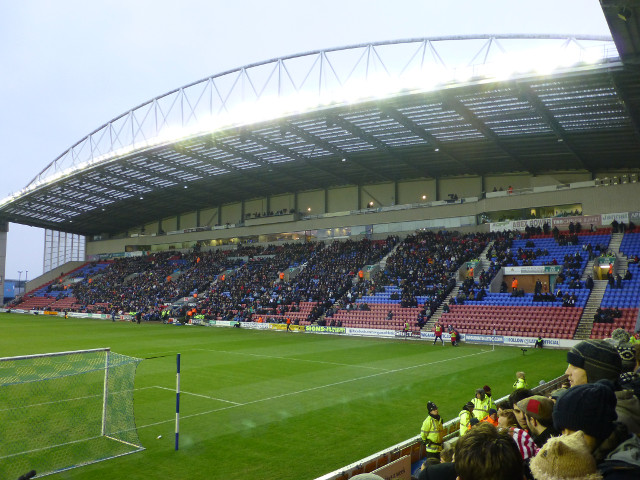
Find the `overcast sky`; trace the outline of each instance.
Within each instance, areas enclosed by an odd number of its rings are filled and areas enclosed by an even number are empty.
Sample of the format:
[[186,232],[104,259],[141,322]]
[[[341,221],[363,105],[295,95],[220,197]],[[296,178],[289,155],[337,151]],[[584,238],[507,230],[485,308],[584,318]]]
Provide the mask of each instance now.
[[[449,35],[503,33],[548,33],[610,35],[598,0],[459,0],[455,2],[438,0],[238,0],[234,1],[212,0],[57,0],[0,0],[0,98],[2,165],[0,180],[0,199],[24,187],[51,161],[90,132],[122,113],[154,97],[173,89],[220,72],[254,62],[312,50],[376,41]],[[17,279],[19,269],[31,279],[42,273],[44,230],[10,224],[5,278]]]

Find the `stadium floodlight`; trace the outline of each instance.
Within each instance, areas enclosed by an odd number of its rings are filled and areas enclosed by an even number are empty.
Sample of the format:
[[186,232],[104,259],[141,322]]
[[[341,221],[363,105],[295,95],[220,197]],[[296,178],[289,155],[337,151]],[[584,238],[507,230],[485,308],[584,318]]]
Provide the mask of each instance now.
[[7,479],[16,478],[23,472],[34,469],[41,476],[125,455],[143,450],[136,429],[133,405],[133,392],[135,372],[140,359],[113,353],[107,348],[4,358],[0,358],[0,422],[2,426],[2,441],[0,445],[0,478]]
[[474,75],[474,71],[473,67],[469,66],[461,66],[454,69],[453,81],[460,83],[465,83],[471,80]]

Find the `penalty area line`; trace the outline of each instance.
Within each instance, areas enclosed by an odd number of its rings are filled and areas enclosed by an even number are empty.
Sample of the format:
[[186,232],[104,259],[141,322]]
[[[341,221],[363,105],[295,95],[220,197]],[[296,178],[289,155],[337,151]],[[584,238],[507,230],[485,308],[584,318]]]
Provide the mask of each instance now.
[[[492,350],[482,350],[476,353],[430,362],[384,371],[331,383],[285,393],[255,400],[243,403],[238,403],[228,406],[188,415],[181,415],[181,420],[192,418],[219,412],[231,409],[260,403],[301,394],[368,379],[424,367],[456,360],[463,359],[492,352]],[[138,426],[138,429],[151,427],[168,423],[173,423],[176,419],[170,419],[164,421],[156,422],[146,425]]]
[[357,368],[369,369],[381,371],[390,371],[387,369],[363,365],[353,364],[348,364],[316,360],[303,359],[294,357],[276,356],[271,355],[240,352],[226,351],[196,348],[191,350],[202,351],[216,353],[231,354],[256,357],[262,358],[277,359],[292,361],[314,363],[338,366],[352,367]]
[[[212,400],[215,400],[228,403],[235,405],[242,405],[242,403],[235,402],[219,398],[191,392],[187,392],[182,390],[180,392],[181,395],[189,395]],[[174,388],[169,388],[160,386],[148,387],[151,388],[156,388],[170,391],[174,392],[177,390]]]

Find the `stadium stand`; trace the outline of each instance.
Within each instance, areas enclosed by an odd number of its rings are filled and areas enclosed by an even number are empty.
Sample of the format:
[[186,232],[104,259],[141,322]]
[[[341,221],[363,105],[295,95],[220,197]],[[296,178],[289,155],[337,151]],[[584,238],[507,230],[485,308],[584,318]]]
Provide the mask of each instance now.
[[[592,261],[602,255],[610,256],[611,229],[600,229],[588,232],[509,232],[464,234],[441,231],[420,231],[403,239],[369,240],[295,243],[276,245],[242,245],[233,250],[166,252],[105,262],[88,263],[34,290],[11,306],[23,309],[104,313],[141,311],[146,320],[159,320],[162,311],[170,307],[172,316],[189,319],[197,315],[204,319],[283,323],[288,320],[297,325],[317,325],[395,330],[417,335],[438,309],[447,306],[438,321],[463,333],[573,339],[591,291],[581,279]],[[619,327],[634,332],[640,305],[640,265],[636,262],[640,249],[640,231],[624,234],[620,247],[620,262],[628,266],[621,284],[608,284],[589,337],[603,338]],[[553,292],[515,293],[494,281],[504,266],[558,265],[562,267]],[[488,266],[470,277],[466,275],[468,262],[477,262],[484,250]],[[375,267],[365,279],[361,271],[368,266]]]

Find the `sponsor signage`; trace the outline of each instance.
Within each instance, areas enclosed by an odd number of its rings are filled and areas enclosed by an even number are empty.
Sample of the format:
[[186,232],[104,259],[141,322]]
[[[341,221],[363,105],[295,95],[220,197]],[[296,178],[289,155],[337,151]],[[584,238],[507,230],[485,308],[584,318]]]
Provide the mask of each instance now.
[[[286,331],[287,329],[287,325],[285,324],[268,324],[272,330],[281,330]],[[305,327],[304,326],[296,325],[291,324],[289,330],[292,331],[305,331]]]
[[622,213],[613,213],[600,215],[602,216],[602,225],[610,225],[614,220],[620,223],[629,223],[629,212],[624,212]]
[[346,333],[346,327],[319,326],[321,325],[309,325],[303,328],[308,332],[319,333],[331,333],[342,334]]
[[551,218],[544,218],[542,219],[538,219],[518,220],[511,222],[511,229],[516,230],[524,230],[528,227],[542,227],[546,224],[551,224]]
[[552,218],[552,225],[555,227],[567,226],[571,223],[580,223],[582,226],[591,224],[598,225],[603,225],[604,223],[601,215],[592,215],[590,216],[578,216],[556,217]]
[[523,275],[542,274],[558,274],[562,271],[562,266],[556,265],[550,265],[545,266],[541,265],[542,266],[532,266],[510,267],[504,267],[504,275],[518,275],[525,274]]
[[[223,327],[221,326],[227,327],[234,326],[237,322],[233,321],[213,320],[209,320],[208,325],[210,326]],[[201,324],[205,324],[204,322]]]
[[476,343],[502,344],[504,340],[503,336],[486,335],[472,334],[465,334],[465,342]]
[[[242,322],[241,325],[242,328],[259,329],[269,329],[270,327],[268,323],[256,322]],[[219,321],[216,323],[220,323]]]
[[350,335],[363,336],[386,337],[395,337],[395,330],[376,329],[360,328],[351,328],[346,328],[346,333]]
[[[432,332],[421,332],[421,339],[434,340],[436,335]],[[443,331],[442,337],[444,341],[450,341],[451,337],[450,333],[444,332]],[[457,340],[461,340],[460,335],[459,335]]]
[[[532,347],[537,339],[537,337],[526,337],[504,336],[503,344],[510,346],[525,346]],[[575,344],[579,342],[575,340],[561,339],[543,338],[543,345],[546,347],[571,347],[575,345]]]
[[620,222],[628,223],[630,219],[636,221],[640,220],[640,212],[621,212],[619,213],[612,213],[599,215],[577,216],[557,217],[536,219],[494,222],[490,224],[490,231],[495,232],[509,230],[516,230],[523,231],[528,227],[542,227],[548,223],[551,227],[566,228],[571,223],[575,224],[580,223],[583,227],[592,224],[595,226],[609,226],[613,220]]
[[520,230],[524,231],[528,227],[540,227],[542,228],[544,224],[551,224],[552,220],[551,218],[545,218],[541,219],[537,219],[519,220],[513,221],[495,222],[490,224],[490,231],[495,232],[509,230]]

